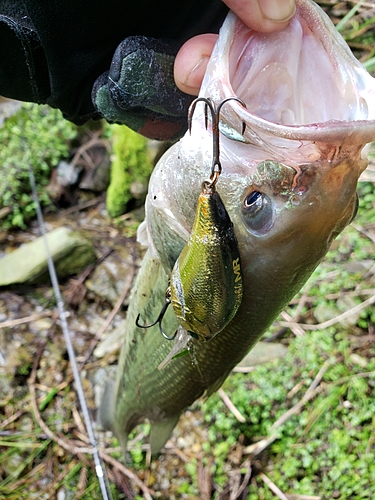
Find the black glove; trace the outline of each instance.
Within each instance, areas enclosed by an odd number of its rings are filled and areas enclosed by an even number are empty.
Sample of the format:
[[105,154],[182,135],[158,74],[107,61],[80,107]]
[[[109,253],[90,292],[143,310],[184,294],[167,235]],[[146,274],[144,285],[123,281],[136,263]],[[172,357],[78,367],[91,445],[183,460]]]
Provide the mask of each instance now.
[[94,84],[92,94],[92,100],[97,111],[109,122],[123,124],[149,138],[161,140],[169,140],[179,138],[187,129],[187,111],[193,97],[183,93],[175,85],[173,75],[174,59],[178,49],[174,47],[172,42],[168,43],[160,40],[141,36],[131,36],[122,41],[116,50],[111,63],[110,70],[99,77]]

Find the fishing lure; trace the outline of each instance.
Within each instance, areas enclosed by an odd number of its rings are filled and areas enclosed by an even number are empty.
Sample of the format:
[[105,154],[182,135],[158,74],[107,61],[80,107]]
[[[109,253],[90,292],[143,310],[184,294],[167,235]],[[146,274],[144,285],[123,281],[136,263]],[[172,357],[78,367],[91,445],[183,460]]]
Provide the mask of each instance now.
[[168,340],[172,340],[176,337],[177,331],[170,337],[162,329],[161,322],[170,303],[181,326],[197,341],[208,341],[217,335],[233,318],[241,303],[243,291],[240,256],[232,222],[219,194],[215,188],[222,170],[219,155],[219,118],[221,107],[229,100],[233,99],[242,102],[237,98],[228,98],[221,102],[216,109],[211,99],[196,98],[191,105],[188,116],[189,130],[191,130],[191,120],[196,104],[200,101],[205,102],[205,116],[207,129],[207,110],[210,109],[212,117],[213,147],[213,158],[211,176],[202,183],[202,190],[198,199],[196,213],[190,237],[177,259],[172,271],[164,305],[156,321],[148,326],[139,324],[139,314],[136,320],[136,326],[143,328],[148,328],[157,324],[163,336]]

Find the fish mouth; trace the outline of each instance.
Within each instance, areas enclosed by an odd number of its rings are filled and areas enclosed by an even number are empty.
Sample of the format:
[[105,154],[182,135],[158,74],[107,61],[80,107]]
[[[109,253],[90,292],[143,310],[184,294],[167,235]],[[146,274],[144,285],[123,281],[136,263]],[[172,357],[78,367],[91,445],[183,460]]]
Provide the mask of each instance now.
[[[286,144],[284,140],[318,143],[318,151],[306,152],[312,162],[322,157],[321,144],[339,145],[343,147],[357,145],[362,146],[375,139],[375,81],[355,58],[345,42],[335,29],[327,15],[311,0],[297,0],[296,12],[288,27],[276,33],[258,33],[246,26],[232,13],[227,17],[210,61],[213,71],[208,67],[200,95],[220,100],[233,96],[240,97],[246,104],[247,110],[233,100],[223,110],[223,121],[238,133],[241,129],[241,122],[245,122],[247,127],[242,141],[264,148],[266,145],[278,148],[299,148],[298,144]],[[328,148],[326,159],[332,159],[332,148]]]

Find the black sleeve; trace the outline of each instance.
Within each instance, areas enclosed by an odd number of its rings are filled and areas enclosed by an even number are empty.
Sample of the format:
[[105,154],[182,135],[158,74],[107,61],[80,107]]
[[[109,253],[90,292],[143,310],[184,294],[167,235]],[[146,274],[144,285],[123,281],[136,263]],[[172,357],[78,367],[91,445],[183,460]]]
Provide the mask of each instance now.
[[21,100],[47,104],[62,110],[66,118],[78,124],[84,123],[88,118],[99,118],[91,100],[92,87],[96,79],[109,68],[116,48],[127,37],[134,35],[171,40],[177,48],[194,35],[207,32],[217,32],[228,10],[220,0],[101,0],[0,0],[0,95]]

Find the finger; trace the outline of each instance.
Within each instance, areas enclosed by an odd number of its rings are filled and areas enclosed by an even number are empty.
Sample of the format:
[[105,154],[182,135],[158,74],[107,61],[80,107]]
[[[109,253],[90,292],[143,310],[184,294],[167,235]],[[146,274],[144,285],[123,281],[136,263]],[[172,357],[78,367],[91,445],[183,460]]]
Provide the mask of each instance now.
[[[202,81],[217,35],[209,34],[199,35],[187,41],[181,48],[176,58],[174,70],[175,81],[178,88],[187,94],[198,95]],[[295,0],[223,0],[230,9],[234,11],[239,18],[252,29],[262,32],[269,32],[281,30],[287,25],[294,14],[296,9]]]
[[247,25],[254,30],[262,32],[267,32],[278,31],[285,27],[293,16],[296,8],[295,0],[223,0],[226,5]]
[[181,47],[176,57],[174,68],[174,76],[177,87],[184,92],[191,95],[198,95],[201,84],[209,59],[218,35],[210,34],[203,34],[190,39]]

